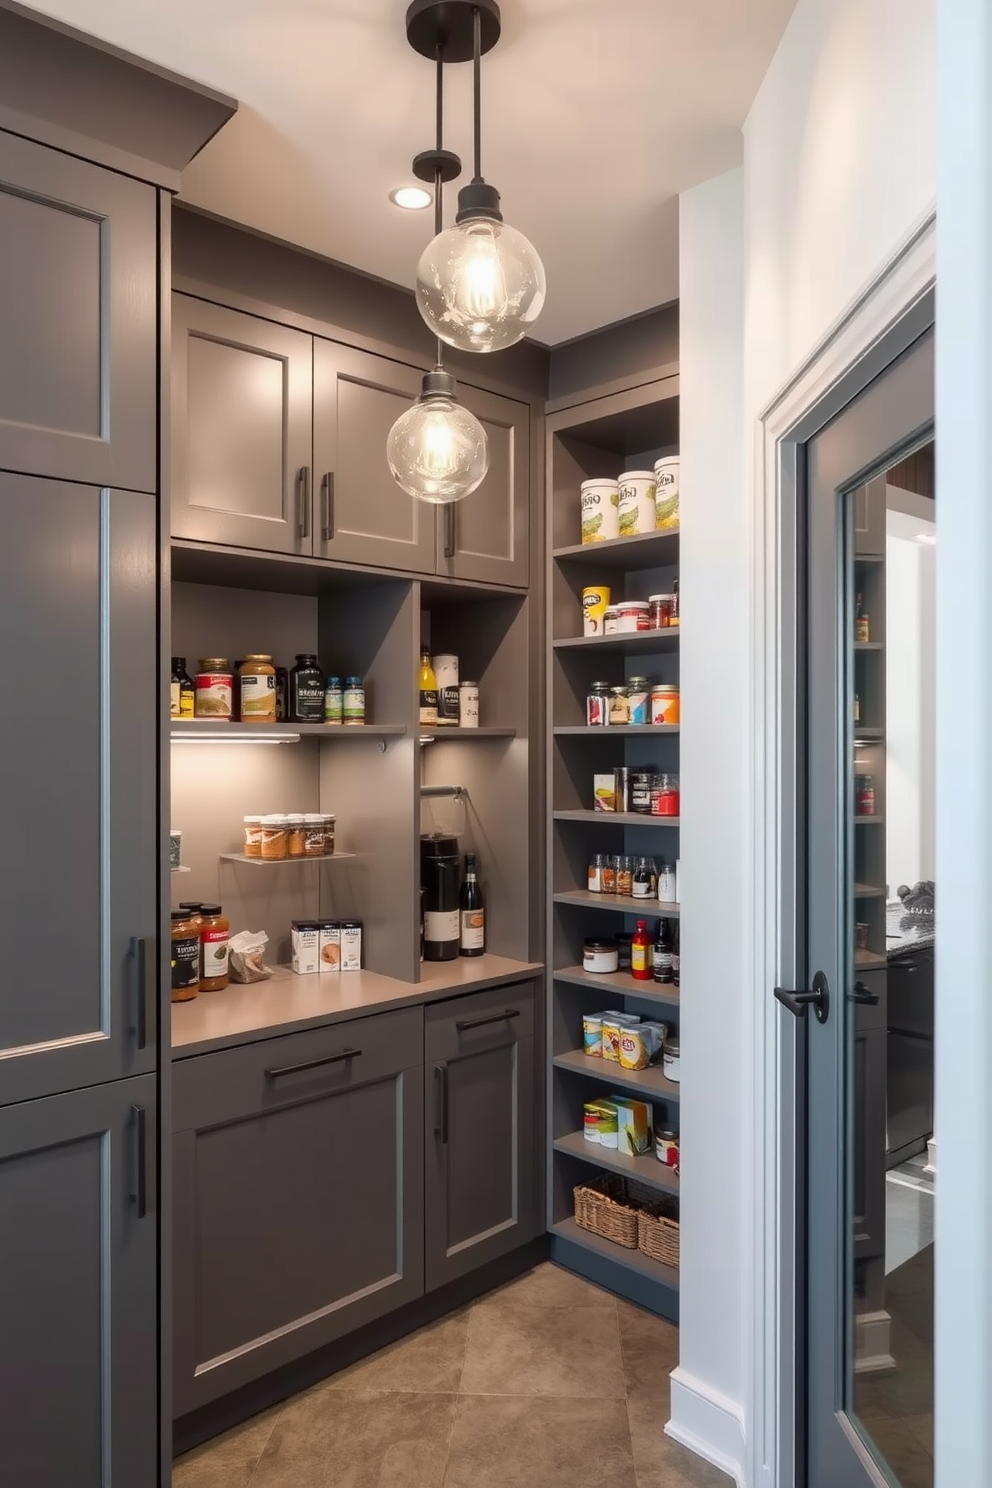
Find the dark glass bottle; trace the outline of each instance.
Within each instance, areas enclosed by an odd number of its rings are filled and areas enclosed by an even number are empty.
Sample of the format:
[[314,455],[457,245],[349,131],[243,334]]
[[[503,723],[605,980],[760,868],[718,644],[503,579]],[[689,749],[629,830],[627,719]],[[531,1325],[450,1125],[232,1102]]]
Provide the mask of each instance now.
[[324,718],[324,675],[315,655],[305,653],[296,655],[296,663],[290,673],[289,684],[289,717],[291,721],[305,723],[322,723]]
[[673,941],[668,921],[663,919],[659,923],[654,946],[653,971],[653,978],[656,983],[669,984],[673,983]]
[[187,671],[185,657],[171,657],[172,668],[170,692],[170,713],[172,718],[194,718],[194,683]]
[[467,853],[465,859],[465,875],[459,899],[460,921],[460,955],[465,956],[482,956],[485,948],[485,908],[477,874],[477,856],[473,853]]

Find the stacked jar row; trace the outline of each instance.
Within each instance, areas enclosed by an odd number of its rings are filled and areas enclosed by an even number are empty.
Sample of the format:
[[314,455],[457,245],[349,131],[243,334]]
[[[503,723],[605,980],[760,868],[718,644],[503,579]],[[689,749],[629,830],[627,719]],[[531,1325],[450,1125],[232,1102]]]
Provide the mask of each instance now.
[[332,814],[307,813],[254,815],[244,817],[244,855],[249,858],[271,861],[280,861],[292,858],[317,858],[334,855],[336,817]]

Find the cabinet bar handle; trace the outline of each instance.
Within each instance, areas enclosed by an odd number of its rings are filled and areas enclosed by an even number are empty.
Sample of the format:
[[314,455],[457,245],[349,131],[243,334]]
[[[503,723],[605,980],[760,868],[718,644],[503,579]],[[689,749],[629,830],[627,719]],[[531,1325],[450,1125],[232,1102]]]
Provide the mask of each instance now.
[[334,472],[326,472],[322,479],[323,511],[323,517],[321,534],[323,542],[330,541],[334,534]]
[[[154,1026],[157,989],[156,960],[154,952],[158,942],[152,937],[133,937],[131,941],[131,957],[134,964],[135,995],[136,999],[134,1029],[137,1049],[142,1050],[149,1046],[149,1026]],[[150,946],[153,953],[149,954]]]
[[448,1144],[448,1069],[447,1064],[443,1063],[434,1066],[435,1102],[434,1135],[439,1137],[442,1144]]
[[310,469],[307,465],[300,468],[297,487],[298,493],[298,535],[300,539],[306,539],[310,534]]
[[304,1062],[285,1066],[266,1068],[264,1074],[267,1079],[274,1079],[288,1075],[306,1071],[331,1064],[359,1057],[363,1051],[359,1048],[350,1048],[330,1055]]
[[456,1021],[456,1028],[459,1032],[501,1022],[519,1017],[521,1014],[519,1009],[508,1009],[501,1012],[473,1019]]
[[130,1201],[136,1205],[136,1213],[139,1220],[147,1215],[147,1127],[146,1112],[143,1107],[132,1105],[130,1109],[131,1124],[134,1130],[135,1141],[134,1183],[129,1195]]
[[455,511],[453,503],[446,503],[444,510],[445,531],[444,556],[449,558],[455,556]]

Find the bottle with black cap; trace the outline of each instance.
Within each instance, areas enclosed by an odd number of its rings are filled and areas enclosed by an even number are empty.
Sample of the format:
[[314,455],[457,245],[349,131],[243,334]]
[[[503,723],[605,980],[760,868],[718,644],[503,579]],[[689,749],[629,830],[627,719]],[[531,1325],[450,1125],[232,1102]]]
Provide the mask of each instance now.
[[484,955],[485,946],[485,911],[482,893],[478,882],[476,853],[468,853],[465,857],[465,876],[460,895],[459,907],[460,913],[460,956],[471,957]]

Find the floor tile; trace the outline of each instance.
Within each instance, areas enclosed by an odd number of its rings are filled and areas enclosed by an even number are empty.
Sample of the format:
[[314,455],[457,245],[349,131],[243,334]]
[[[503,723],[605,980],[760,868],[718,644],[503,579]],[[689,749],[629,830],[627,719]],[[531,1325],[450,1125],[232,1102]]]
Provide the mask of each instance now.
[[867,1432],[902,1488],[933,1488],[934,1476],[933,1458],[902,1417],[878,1418],[867,1425]]
[[470,1314],[468,1339],[460,1393],[610,1399],[624,1399],[625,1391],[616,1311],[601,1307],[541,1308],[509,1306],[475,1307]]
[[327,1391],[313,1392],[281,1409],[249,1488],[442,1488],[456,1400],[455,1395],[432,1395],[402,1392],[363,1395]]
[[676,1326],[622,1299],[617,1305],[623,1368],[629,1393],[644,1391],[663,1398],[667,1408],[670,1374],[678,1365],[678,1330]]
[[459,1399],[444,1488],[565,1488],[636,1488],[625,1408],[622,1401],[485,1397],[463,1397]]
[[172,1488],[247,1488],[276,1421],[278,1410],[272,1410],[252,1419],[178,1458],[173,1467]]
[[480,1308],[508,1304],[544,1307],[601,1307],[613,1311],[617,1305],[615,1296],[552,1262],[545,1262],[480,1299],[474,1306]]
[[934,1452],[934,1414],[922,1414],[904,1418],[907,1426],[911,1433],[916,1437],[932,1456]]
[[317,1390],[370,1392],[379,1391],[410,1391],[439,1394],[453,1394],[458,1392],[465,1354],[469,1321],[468,1312],[464,1310],[425,1327],[329,1378]]

